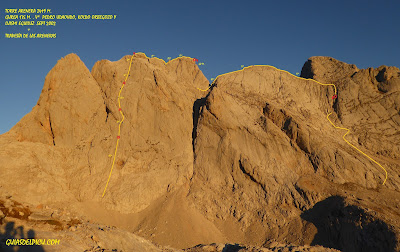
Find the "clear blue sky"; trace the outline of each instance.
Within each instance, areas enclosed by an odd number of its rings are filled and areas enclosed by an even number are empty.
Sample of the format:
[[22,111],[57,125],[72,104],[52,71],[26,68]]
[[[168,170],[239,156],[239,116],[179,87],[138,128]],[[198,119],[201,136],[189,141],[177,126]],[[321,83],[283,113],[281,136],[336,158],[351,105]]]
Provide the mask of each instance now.
[[[0,119],[0,134],[6,132],[26,114],[31,110],[38,100],[46,75],[61,57],[73,52],[79,55],[90,71],[95,62],[102,59],[116,60],[133,52],[144,52],[149,56],[153,54],[160,58],[176,57],[180,54],[196,58],[205,63],[201,68],[208,79],[224,73],[240,69],[241,65],[269,64],[293,73],[300,72],[303,63],[311,56],[330,56],[348,63],[356,64],[359,68],[376,67],[383,65],[400,66],[400,0],[384,1],[328,1],[324,0],[312,1],[274,1],[232,0],[228,1],[216,0],[188,0],[182,1],[164,0],[160,1],[144,0],[140,1],[96,0],[41,1],[1,0],[0,51]],[[4,8],[50,8],[54,14],[118,14],[117,19],[112,21],[59,21],[54,29],[31,27],[32,32],[57,32],[57,39],[4,39],[4,32],[26,32],[28,28],[9,29],[5,25]]]

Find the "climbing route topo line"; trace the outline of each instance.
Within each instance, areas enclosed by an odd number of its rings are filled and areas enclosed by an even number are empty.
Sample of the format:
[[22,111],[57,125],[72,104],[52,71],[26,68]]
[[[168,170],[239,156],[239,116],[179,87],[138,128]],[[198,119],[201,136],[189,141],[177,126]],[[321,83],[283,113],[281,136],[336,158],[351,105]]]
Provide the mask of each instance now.
[[333,124],[333,123],[329,118],[329,116],[334,112],[330,112],[326,117],[328,120],[332,125],[334,127],[337,129],[347,130],[347,132],[342,136],[343,140],[353,148],[357,150],[357,151],[361,153],[384,170],[385,174],[385,178],[383,183],[381,184],[384,185],[387,179],[387,172],[385,168],[379,163],[372,158],[356,147],[349,142],[345,137],[350,131],[349,129],[341,127],[339,127]]
[[129,76],[132,64],[132,62],[133,58],[135,54],[134,52],[129,61],[130,61],[128,71],[126,75],[125,73],[125,79],[123,82],[118,94],[118,109],[122,117],[120,121],[119,120],[118,131],[117,140],[115,149],[113,157],[113,160],[111,168],[107,182],[103,192],[102,197],[104,197],[107,188],[110,180],[115,162],[117,154],[118,147],[120,139],[121,129],[121,125],[123,122],[125,118],[125,117],[122,111],[121,104],[121,94],[124,87]]
[[[114,167],[117,154],[121,131],[121,126],[125,118],[125,117],[122,111],[121,104],[121,94],[130,73],[133,58],[136,54],[134,52],[132,56],[129,61],[130,61],[128,71],[125,75],[125,79],[123,82],[118,94],[118,109],[120,113],[122,118],[119,122],[117,140],[115,149],[111,168],[106,185],[103,192],[102,197],[105,195],[112,173]],[[236,72],[243,71],[248,68],[255,66],[261,66],[265,67],[266,66],[288,74],[297,78],[310,81],[310,80],[320,85],[325,86],[333,86],[334,90],[334,94],[332,97],[333,100],[337,99],[337,88],[335,84],[327,84],[319,82],[313,79],[308,79],[294,75],[287,71],[279,69],[273,66],[269,65],[252,65],[254,66],[249,66],[242,69],[227,73],[217,76],[213,82],[213,83],[220,77],[224,75],[229,74]],[[346,135],[350,133],[349,129],[336,126],[328,117],[334,112],[329,112],[326,117],[327,119],[334,128],[344,130],[348,130],[342,137],[345,142],[353,148],[365,156],[385,171],[385,178],[382,184],[383,186],[387,179],[387,172],[385,168],[379,163],[375,160],[349,142],[345,137]],[[203,89],[197,88],[199,90],[205,92],[209,90],[212,85],[211,83],[207,89]],[[197,59],[192,59],[196,62]],[[163,60],[165,65],[167,63]]]
[[[334,90],[334,95],[332,96],[332,100],[337,99],[337,88],[335,84],[327,84],[319,82],[313,79],[309,79],[297,76],[287,71],[279,69],[273,66],[269,65],[254,65],[246,67],[242,69],[223,74],[216,77],[213,83],[221,76],[228,74],[230,74],[236,72],[243,71],[247,68],[249,68],[255,66],[270,67],[279,71],[284,72],[299,79],[307,80],[310,81],[310,80],[320,85],[327,86],[333,86]],[[371,157],[356,147],[348,141],[345,137],[346,135],[350,133],[349,129],[336,126],[333,123],[329,118],[329,116],[334,112],[331,112],[327,114],[327,119],[334,128],[338,129],[347,130],[347,131],[342,137],[345,142],[353,148],[365,156],[381,168],[385,173],[385,178],[382,184],[383,185],[384,185],[387,179],[387,170],[379,163]],[[211,83],[207,89],[203,89],[197,88],[199,90],[204,92],[209,90],[212,85]]]

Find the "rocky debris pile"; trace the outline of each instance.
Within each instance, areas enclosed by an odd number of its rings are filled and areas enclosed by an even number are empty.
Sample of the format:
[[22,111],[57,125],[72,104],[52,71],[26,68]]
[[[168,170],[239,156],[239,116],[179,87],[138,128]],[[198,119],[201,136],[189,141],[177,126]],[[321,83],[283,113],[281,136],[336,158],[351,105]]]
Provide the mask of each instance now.
[[237,244],[221,244],[199,245],[192,248],[186,249],[183,251],[192,252],[249,252],[307,252],[334,252],[339,250],[326,248],[319,246],[310,246],[306,245],[304,246],[300,246],[284,244],[279,244],[275,243],[267,248],[263,247],[254,247]]
[[30,249],[40,251],[77,251],[98,252],[127,251],[172,252],[189,251],[187,252],[220,251],[315,251],[337,251],[333,249],[324,248],[320,246],[299,246],[273,243],[268,248],[258,247],[246,247],[245,245],[233,244],[220,244],[200,245],[182,250],[156,245],[138,236],[126,231],[117,228],[90,222],[90,221],[78,219],[78,217],[70,218],[73,214],[65,210],[57,209],[47,206],[39,205],[35,207],[29,204],[22,204],[16,201],[4,197],[0,197],[0,233],[0,247],[1,251],[13,251],[16,249],[21,249],[26,246],[6,245],[7,239],[46,239],[59,240],[60,242],[54,245],[31,245]]
[[131,233],[117,228],[90,222],[76,217],[71,218],[72,214],[68,211],[40,205],[35,207],[29,204],[22,204],[16,201],[9,199],[0,198],[0,207],[1,211],[0,218],[0,251],[13,251],[18,248],[25,248],[28,246],[21,246],[7,245],[7,240],[12,239],[34,239],[59,240],[59,244],[49,245],[34,245],[28,247],[31,249],[41,251],[127,251],[168,251],[168,248],[163,249],[142,238]]
[[[120,98],[125,119],[121,127],[120,143],[112,176],[105,197],[101,197],[111,168],[120,118],[117,101],[122,83],[125,79],[131,55],[114,62],[102,59],[89,71],[77,55],[71,54],[59,60],[47,76],[37,105],[8,132],[0,136],[0,189],[17,201],[37,206],[50,206],[39,213],[31,212],[11,201],[3,201],[2,215],[22,221],[43,223],[59,228],[58,232],[73,233],[77,239],[96,232],[99,242],[85,240],[85,249],[116,249],[102,246],[99,231],[82,220],[118,227],[109,234],[130,248],[121,238],[134,243],[139,239],[135,234],[165,247],[203,249],[199,244],[246,244],[243,249],[280,249],[269,246],[275,243],[304,247],[313,244],[340,250],[363,251],[393,251],[400,249],[400,178],[399,174],[400,126],[400,70],[394,67],[361,69],[328,57],[312,57],[304,64],[300,78],[267,66],[256,66],[219,76],[207,92],[200,92],[210,84],[192,59],[183,57],[167,62],[137,53],[132,60],[132,67]],[[382,169],[343,140],[345,131],[332,127],[326,116],[332,111],[330,118],[335,125],[350,129],[347,140],[386,168],[389,177],[384,185],[385,174]],[[319,83],[333,83],[337,88],[337,99],[333,99],[334,87]],[[220,249],[222,245],[208,245],[210,249]]]

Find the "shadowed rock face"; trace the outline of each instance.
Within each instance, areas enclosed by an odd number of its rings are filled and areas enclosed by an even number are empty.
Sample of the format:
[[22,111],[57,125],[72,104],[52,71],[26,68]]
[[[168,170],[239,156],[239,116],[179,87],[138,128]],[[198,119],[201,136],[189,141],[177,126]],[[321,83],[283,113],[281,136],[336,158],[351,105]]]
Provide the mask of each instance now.
[[[71,54],[60,60],[47,76],[38,104],[8,132],[0,137],[0,171],[5,175],[0,178],[1,190],[11,193],[17,199],[34,204],[57,202],[71,208],[76,204],[98,204],[99,209],[115,210],[114,214],[131,214],[112,218],[122,227],[160,244],[183,248],[202,243],[235,243],[270,246],[272,242],[321,245],[343,250],[373,251],[378,248],[390,250],[399,249],[400,193],[399,161],[400,145],[400,72],[398,68],[382,66],[377,69],[361,69],[328,57],[312,57],[304,64],[300,78],[267,66],[254,66],[218,77],[208,92],[201,92],[196,88],[206,88],[209,82],[190,58],[175,59],[166,64],[161,60],[138,54],[133,58],[131,71],[122,93],[121,106],[125,116],[121,129],[121,139],[112,176],[105,197],[101,197],[111,166],[120,117],[117,99],[119,91],[128,70],[130,55],[115,62],[104,60],[97,62],[90,72],[76,54]],[[347,131],[335,129],[326,118],[327,112],[333,112],[330,118],[338,126],[350,129],[347,139],[355,146],[372,157],[386,168],[389,177],[382,187],[385,175],[382,169],[342,140],[342,136]],[[336,84],[338,97],[333,101],[334,89],[305,78]],[[97,219],[96,214],[80,207],[87,217]],[[340,232],[352,234],[348,239],[339,236]],[[379,239],[369,233],[383,232]],[[362,241],[370,238],[375,240],[370,243]]]
[[365,212],[363,208],[345,202],[344,198],[337,196],[331,196],[315,204],[313,208],[302,213],[302,218],[313,223],[317,227],[318,231],[313,240],[312,245],[318,244],[327,247],[335,248],[344,251],[395,251],[396,238],[394,233],[390,229],[387,224],[380,220],[376,220],[373,216]]

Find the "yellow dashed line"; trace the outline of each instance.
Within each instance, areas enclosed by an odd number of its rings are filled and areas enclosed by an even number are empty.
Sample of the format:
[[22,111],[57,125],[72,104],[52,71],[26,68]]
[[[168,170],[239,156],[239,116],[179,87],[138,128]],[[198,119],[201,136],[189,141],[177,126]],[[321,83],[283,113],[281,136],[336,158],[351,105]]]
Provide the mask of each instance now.
[[121,121],[119,121],[118,130],[117,140],[114,155],[112,165],[107,182],[105,188],[103,192],[102,197],[104,197],[105,193],[109,183],[113,169],[115,163],[118,147],[119,142],[120,138],[121,128],[121,124],[123,123],[124,119],[125,118],[121,108],[121,104],[120,101],[121,97],[121,93],[126,83],[127,79],[129,76],[131,68],[133,58],[135,53],[131,56],[128,72],[125,76],[125,79],[120,89],[118,96],[118,103],[119,111],[122,117]]

